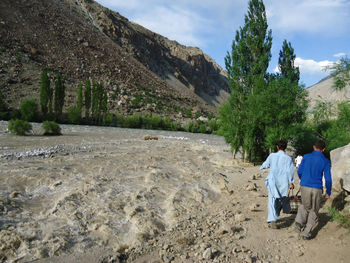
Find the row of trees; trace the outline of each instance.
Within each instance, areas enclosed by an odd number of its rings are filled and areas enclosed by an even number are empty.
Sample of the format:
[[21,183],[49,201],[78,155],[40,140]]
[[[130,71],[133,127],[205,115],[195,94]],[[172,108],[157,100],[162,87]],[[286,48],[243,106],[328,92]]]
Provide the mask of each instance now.
[[49,113],[50,116],[54,115],[56,119],[60,119],[62,115],[63,108],[65,100],[65,93],[66,89],[61,75],[60,73],[56,73],[55,84],[54,89],[52,89],[50,84],[50,80],[47,73],[47,69],[43,69],[41,74],[40,97],[40,105],[42,113],[45,119]]
[[251,161],[264,159],[274,147],[276,142],[281,138],[292,139],[298,126],[305,121],[307,102],[307,93],[299,83],[299,69],[294,66],[295,55],[291,43],[285,40],[279,55],[279,67],[280,73],[270,75],[267,71],[271,57],[272,33],[268,28],[265,7],[262,0],[251,0],[249,3],[248,12],[245,16],[245,25],[236,31],[231,52],[226,55],[225,62],[231,93],[228,102],[224,103],[219,111],[221,123],[221,131],[226,140],[230,144],[233,153],[242,152],[246,160]]
[[[69,108],[68,113],[69,120],[74,123],[79,123],[82,118],[83,112],[83,108],[85,108],[85,117],[88,121],[91,118],[94,123],[100,123],[102,119],[106,116],[107,110],[107,93],[101,84],[93,81],[87,80],[83,91],[83,84],[79,84],[78,91],[77,101],[76,105]],[[47,69],[43,69],[41,75],[40,98],[40,105],[43,116],[44,119],[53,117],[57,120],[61,120],[63,108],[65,101],[65,94],[66,90],[62,76],[58,73],[56,74],[54,90],[52,87],[51,89],[51,84]]]

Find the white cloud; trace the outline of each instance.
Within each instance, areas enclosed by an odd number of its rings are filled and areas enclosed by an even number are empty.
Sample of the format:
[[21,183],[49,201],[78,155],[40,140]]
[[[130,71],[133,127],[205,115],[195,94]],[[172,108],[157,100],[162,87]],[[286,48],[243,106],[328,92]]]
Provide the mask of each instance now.
[[301,32],[316,33],[333,34],[338,35],[347,30],[350,25],[350,1],[344,0],[306,0],[302,1],[298,0],[288,0],[284,1],[276,0],[272,0],[265,3],[267,9],[268,19],[271,23],[271,28],[287,32],[293,32],[297,31]]
[[338,54],[334,54],[334,57],[340,58],[338,57],[344,57],[348,55],[345,53],[336,53]]
[[177,40],[182,44],[196,46],[201,46],[205,45],[205,42],[201,36],[196,32],[200,32],[199,28],[206,24],[210,25],[209,21],[206,20],[199,16],[195,13],[188,10],[182,9],[175,6],[170,7],[166,7],[160,6],[146,12],[135,18],[134,21],[139,24],[153,31],[169,38],[173,40]]
[[304,59],[297,57],[295,60],[295,65],[299,67],[301,73],[310,74],[319,74],[325,71],[327,67],[332,65],[336,62],[326,60],[322,61],[317,61],[310,59]]
[[[303,74],[318,75],[322,75],[326,74],[327,71],[326,68],[332,65],[337,62],[325,60],[323,61],[317,61],[310,59],[304,59],[297,57],[294,62],[294,66],[299,67],[300,72]],[[274,70],[275,74],[280,72],[278,66],[276,66]]]

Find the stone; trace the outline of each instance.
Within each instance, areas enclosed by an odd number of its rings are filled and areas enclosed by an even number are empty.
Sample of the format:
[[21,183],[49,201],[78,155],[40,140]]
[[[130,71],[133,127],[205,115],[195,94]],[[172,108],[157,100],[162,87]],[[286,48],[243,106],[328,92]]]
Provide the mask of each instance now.
[[332,168],[331,169],[333,185],[333,189],[339,193],[343,190],[350,192],[350,144],[347,145],[336,149],[335,149],[330,152]]
[[259,204],[255,203],[251,204],[249,207],[250,211],[257,211],[257,209],[261,206]]
[[247,191],[256,191],[257,189],[257,187],[255,183],[251,183],[247,185],[246,188]]
[[11,193],[10,196],[11,198],[15,198],[19,196],[21,194],[19,192],[15,191]]
[[245,217],[243,214],[236,214],[234,217],[235,221],[237,222],[241,222],[245,221],[246,218]]
[[212,249],[211,248],[207,248],[203,253],[202,258],[205,259],[211,259],[212,257]]
[[232,232],[232,229],[230,224],[223,222],[224,223],[220,224],[219,230],[219,234],[224,234]]

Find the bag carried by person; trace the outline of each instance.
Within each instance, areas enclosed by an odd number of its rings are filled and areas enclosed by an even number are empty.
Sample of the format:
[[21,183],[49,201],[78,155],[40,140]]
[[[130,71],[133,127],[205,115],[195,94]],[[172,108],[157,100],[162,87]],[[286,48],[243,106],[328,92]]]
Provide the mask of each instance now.
[[290,198],[286,196],[279,198],[276,199],[275,204],[275,210],[276,210],[278,217],[282,209],[283,213],[287,214],[291,213]]
[[290,203],[291,210],[290,213],[297,213],[299,207],[302,203],[301,197],[302,196],[298,195],[300,191],[300,187],[299,189],[295,195],[293,195],[293,188],[291,191],[291,195],[289,190],[288,196]]

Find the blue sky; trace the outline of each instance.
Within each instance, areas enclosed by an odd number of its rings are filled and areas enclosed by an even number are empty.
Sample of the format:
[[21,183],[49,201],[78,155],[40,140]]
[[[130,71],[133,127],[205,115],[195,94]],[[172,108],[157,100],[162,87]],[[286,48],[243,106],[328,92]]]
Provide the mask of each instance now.
[[[343,56],[350,56],[350,0],[265,0],[269,29],[272,29],[273,38],[272,55],[269,71],[275,72],[279,54],[284,38],[291,42],[297,58],[295,64],[299,66],[301,74],[301,82],[307,87],[313,85],[329,74],[324,71],[324,67],[339,60]],[[244,16],[247,12],[248,6],[248,0],[117,0],[96,0],[102,5],[118,12],[130,20],[143,26],[170,39],[175,40],[184,45],[199,47],[224,68],[224,57],[230,49],[236,31],[239,27],[244,25]]]

